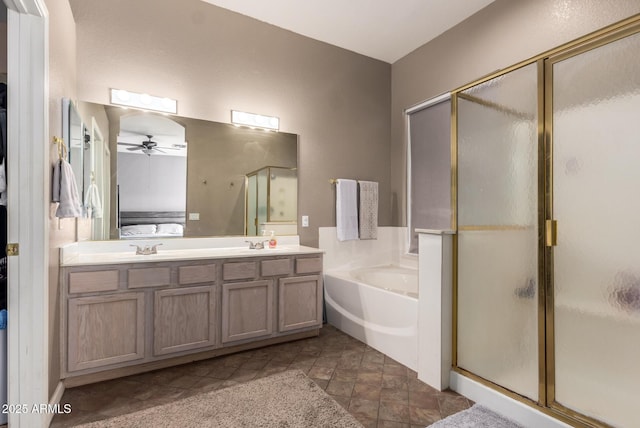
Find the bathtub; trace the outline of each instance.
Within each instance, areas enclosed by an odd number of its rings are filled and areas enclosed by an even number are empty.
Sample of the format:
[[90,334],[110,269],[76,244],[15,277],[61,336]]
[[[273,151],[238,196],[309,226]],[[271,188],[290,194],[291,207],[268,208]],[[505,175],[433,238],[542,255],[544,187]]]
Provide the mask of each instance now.
[[328,323],[412,369],[417,371],[418,347],[418,269],[389,265],[343,270],[326,271],[324,277],[325,304]]

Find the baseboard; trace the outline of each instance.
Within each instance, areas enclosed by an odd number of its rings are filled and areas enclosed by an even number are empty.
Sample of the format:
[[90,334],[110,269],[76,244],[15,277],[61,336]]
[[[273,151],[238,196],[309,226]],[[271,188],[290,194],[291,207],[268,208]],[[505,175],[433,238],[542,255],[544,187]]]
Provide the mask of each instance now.
[[[63,382],[60,380],[50,399],[49,404],[50,408],[53,408],[60,403],[61,400],[65,391],[65,387]],[[51,424],[52,420],[56,413],[54,412],[47,412],[46,415],[47,415],[46,426],[48,426]]]
[[572,428],[571,426],[540,411],[532,407],[511,398],[497,391],[479,383],[455,371],[450,371],[450,388],[453,390],[477,403],[482,405],[519,423],[525,427],[546,428]]

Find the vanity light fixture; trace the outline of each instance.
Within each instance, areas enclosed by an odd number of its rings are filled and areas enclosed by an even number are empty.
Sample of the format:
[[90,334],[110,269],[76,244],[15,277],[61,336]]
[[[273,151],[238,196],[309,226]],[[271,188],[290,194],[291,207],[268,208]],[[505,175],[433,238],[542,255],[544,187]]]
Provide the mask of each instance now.
[[129,91],[111,88],[110,91],[110,103],[116,105],[135,108],[139,109],[156,111],[166,113],[177,114],[177,101],[169,98],[158,97],[145,94],[141,94]]
[[279,118],[277,117],[268,116],[231,110],[231,122],[236,125],[241,126],[247,126],[253,128],[257,128],[275,131],[279,131]]

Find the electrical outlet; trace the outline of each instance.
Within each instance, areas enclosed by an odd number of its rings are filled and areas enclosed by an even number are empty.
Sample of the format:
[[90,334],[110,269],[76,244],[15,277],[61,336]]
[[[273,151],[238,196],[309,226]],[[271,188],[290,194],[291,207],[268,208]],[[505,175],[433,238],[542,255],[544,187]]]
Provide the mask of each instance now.
[[305,215],[303,215],[302,218],[302,227],[309,227],[309,216]]
[[189,220],[199,220],[199,213],[189,213]]

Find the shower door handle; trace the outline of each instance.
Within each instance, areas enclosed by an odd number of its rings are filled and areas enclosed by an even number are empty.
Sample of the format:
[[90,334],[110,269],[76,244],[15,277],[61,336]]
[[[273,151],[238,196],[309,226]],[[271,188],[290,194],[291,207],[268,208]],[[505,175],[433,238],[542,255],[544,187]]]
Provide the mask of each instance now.
[[557,246],[557,220],[547,219],[545,222],[545,243],[547,247]]

